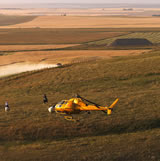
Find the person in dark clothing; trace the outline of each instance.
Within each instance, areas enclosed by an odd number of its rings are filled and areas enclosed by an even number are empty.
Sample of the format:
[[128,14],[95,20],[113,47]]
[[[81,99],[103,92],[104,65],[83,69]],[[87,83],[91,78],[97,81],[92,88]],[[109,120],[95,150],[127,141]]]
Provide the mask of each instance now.
[[44,104],[48,103],[48,99],[45,93],[43,97],[43,102]]
[[8,102],[5,102],[5,107],[9,107]]

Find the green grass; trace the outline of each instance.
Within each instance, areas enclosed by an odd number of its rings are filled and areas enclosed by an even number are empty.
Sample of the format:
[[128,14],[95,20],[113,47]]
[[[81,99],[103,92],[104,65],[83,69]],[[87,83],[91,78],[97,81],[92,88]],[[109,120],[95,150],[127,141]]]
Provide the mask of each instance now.
[[[160,101],[159,97],[160,93],[160,51],[155,51],[138,56],[122,57],[116,57],[113,59],[100,60],[64,66],[63,68],[56,68],[39,71],[20,74],[0,79],[0,86],[0,137],[1,142],[0,151],[0,155],[3,160],[94,160],[109,160],[113,161],[118,160],[137,160],[153,160],[157,161],[160,157],[159,153],[160,133],[160,118],[159,107]],[[48,106],[42,105],[42,97],[45,92],[48,96],[49,104],[54,104],[63,99],[70,99],[76,92],[83,96],[102,105],[110,105],[117,97],[120,99],[111,117],[101,112],[94,112],[90,115],[85,113],[73,116],[80,119],[80,122],[75,123],[64,120],[63,116],[53,114],[49,114],[47,110]],[[12,110],[8,113],[4,113],[4,101],[8,101]]]

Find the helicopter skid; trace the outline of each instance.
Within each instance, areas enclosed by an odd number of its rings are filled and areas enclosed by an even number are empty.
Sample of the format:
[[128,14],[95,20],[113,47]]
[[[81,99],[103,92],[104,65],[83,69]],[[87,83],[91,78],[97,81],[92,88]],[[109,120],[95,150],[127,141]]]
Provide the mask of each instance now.
[[79,120],[73,119],[73,116],[64,116],[64,117],[67,121],[71,121],[76,122]]

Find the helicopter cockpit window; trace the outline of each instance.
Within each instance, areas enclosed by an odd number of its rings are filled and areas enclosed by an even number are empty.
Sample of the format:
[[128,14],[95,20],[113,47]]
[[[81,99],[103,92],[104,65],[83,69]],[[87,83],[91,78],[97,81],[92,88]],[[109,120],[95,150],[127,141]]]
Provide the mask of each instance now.
[[67,104],[67,101],[65,100],[63,100],[56,105],[57,108],[63,106],[61,105]]
[[65,101],[62,101],[57,104],[62,104],[60,105],[64,104]]

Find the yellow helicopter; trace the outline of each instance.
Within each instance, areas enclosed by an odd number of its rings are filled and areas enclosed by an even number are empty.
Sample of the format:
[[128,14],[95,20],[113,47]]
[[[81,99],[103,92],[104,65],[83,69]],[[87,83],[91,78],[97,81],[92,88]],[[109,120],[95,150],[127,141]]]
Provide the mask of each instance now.
[[[104,107],[99,105],[84,98],[77,94],[75,95],[77,96],[68,100],[62,100],[62,101],[58,103],[54,106],[49,107],[48,110],[50,113],[55,112],[59,114],[63,114],[67,116],[64,116],[65,119],[71,121],[79,121],[74,119],[73,118],[72,114],[78,114],[83,111],[88,111],[86,112],[90,113],[90,111],[101,111],[109,115],[112,113],[113,108],[117,103],[119,99],[117,99],[108,107],[109,106]],[[93,105],[89,105],[84,102],[85,101],[89,103]]]

